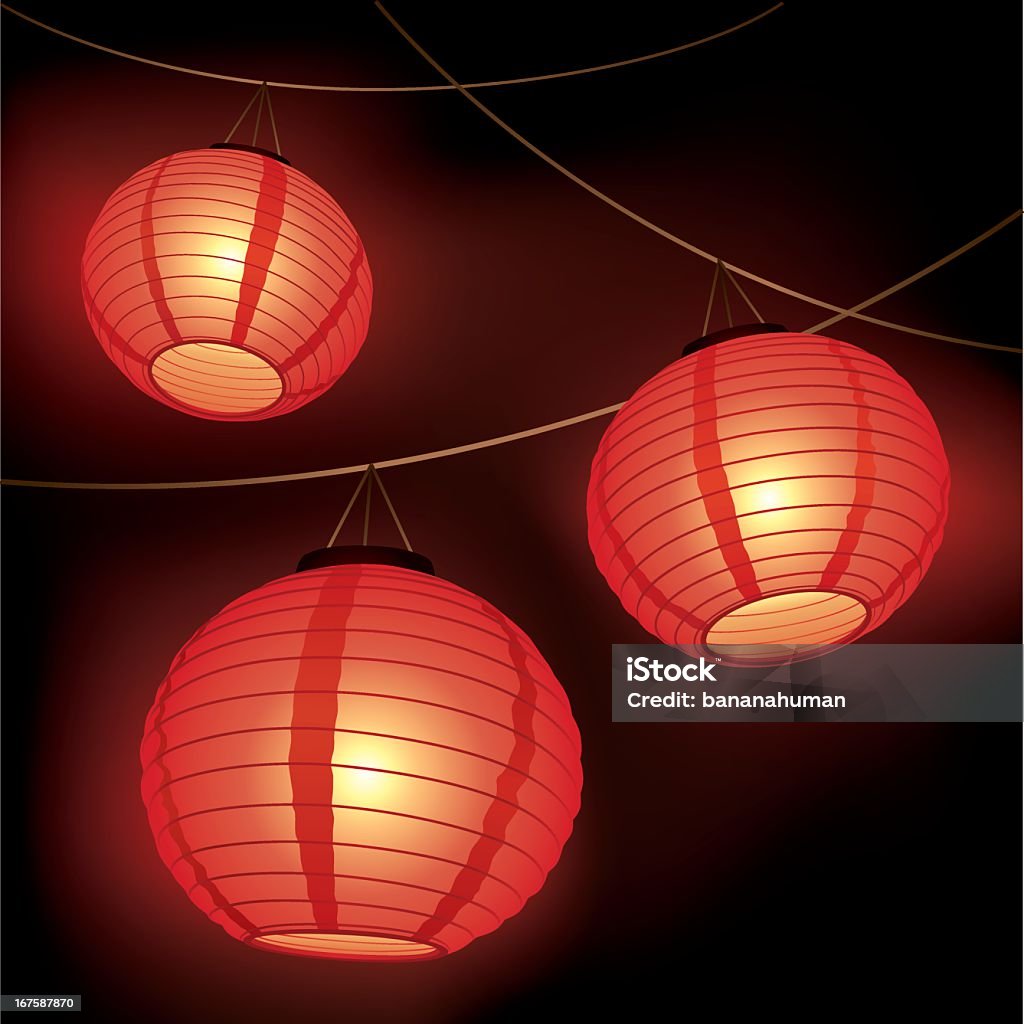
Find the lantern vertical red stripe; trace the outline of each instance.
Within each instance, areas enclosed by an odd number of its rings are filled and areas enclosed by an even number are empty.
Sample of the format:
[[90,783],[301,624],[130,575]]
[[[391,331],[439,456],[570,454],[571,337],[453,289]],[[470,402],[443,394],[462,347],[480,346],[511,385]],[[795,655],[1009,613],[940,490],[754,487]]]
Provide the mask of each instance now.
[[847,514],[845,529],[822,575],[820,588],[825,591],[831,591],[838,585],[844,572],[848,569],[859,540],[865,529],[874,494],[874,474],[876,470],[871,433],[870,408],[865,399],[860,376],[855,366],[837,343],[830,340],[830,350],[838,356],[843,367],[847,369],[850,389],[857,406],[857,459],[855,471],[856,478],[854,500]]
[[331,655],[344,653],[344,639],[339,648],[331,646],[329,631],[333,623],[343,630],[348,611],[325,605],[322,592],[309,618],[309,630],[304,643],[296,679],[291,722],[291,740],[288,757],[295,822],[295,832],[313,918],[319,930],[336,931],[339,926],[339,909],[335,896],[333,780],[334,733],[326,727],[338,721],[341,661]]
[[709,347],[696,353],[694,403],[696,420],[694,426],[694,459],[697,471],[697,486],[717,542],[738,590],[747,601],[754,601],[762,596],[740,532],[726,470],[722,463],[721,444],[717,429],[717,400],[715,390],[715,363],[717,352],[716,347]]
[[[508,764],[497,779],[494,798],[482,821],[481,833],[469,854],[466,866],[457,875],[449,893],[440,900],[433,914],[417,931],[415,940],[427,943],[448,920],[454,920],[462,906],[476,896],[493,860],[505,838],[506,830],[517,810],[517,797],[522,784],[528,777],[535,749],[533,737],[533,717],[536,698],[536,688],[523,652],[514,635],[508,630],[502,617],[495,616],[496,623],[507,635],[512,662],[519,674],[520,690],[511,700],[511,723],[514,734],[513,747]],[[491,614],[482,601],[481,608],[485,614]]]
[[[232,935],[258,948],[301,955],[380,960],[428,959],[456,951],[513,915],[542,884],[570,833],[580,794],[579,736],[565,694],[531,642],[497,610],[461,588],[433,576],[418,556],[390,552],[388,565],[373,560],[382,549],[331,549],[339,564],[317,564],[258,589],[227,606],[193,636],[174,661],[149,718],[142,746],[143,791],[160,854],[195,903]],[[177,841],[165,841],[169,818],[177,819]]]
[[284,214],[287,183],[283,166],[275,160],[265,158],[262,168],[252,230],[245,256],[245,261],[230,342],[239,347],[244,345],[267,278],[270,263],[277,244]]
[[342,317],[346,312],[355,293],[358,282],[357,272],[363,264],[365,254],[360,243],[353,257],[351,269],[353,275],[339,294],[334,304],[326,313],[316,328],[292,354],[279,365],[280,372],[285,373],[315,351],[329,334],[339,323]]
[[279,157],[251,147],[219,145],[208,149],[172,154],[137,173],[110,197],[90,231],[82,261],[82,285],[88,318],[104,350],[132,383],[154,398],[178,410],[210,419],[251,420],[288,413],[323,393],[345,372],[366,338],[373,288],[362,242],[344,213],[326,192]]
[[809,657],[862,636],[885,621],[919,584],[941,540],[948,507],[949,468],[934,421],[909,384],[881,360],[848,343],[818,336],[793,334],[769,325],[718,333],[650,380],[625,404],[608,427],[594,460],[588,497],[589,540],[598,566],[626,609],[662,641],[741,663],[765,663]]
[[140,219],[139,234],[143,266],[150,294],[160,320],[167,332],[168,336],[175,345],[183,344],[183,339],[168,305],[158,263],[153,231],[153,206],[161,177],[172,158],[169,157],[159,163],[149,186],[146,191]]

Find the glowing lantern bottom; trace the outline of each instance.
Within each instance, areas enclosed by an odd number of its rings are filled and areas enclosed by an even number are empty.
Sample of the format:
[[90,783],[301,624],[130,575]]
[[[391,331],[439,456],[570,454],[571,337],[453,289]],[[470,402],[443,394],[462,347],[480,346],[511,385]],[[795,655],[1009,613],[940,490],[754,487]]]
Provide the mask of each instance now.
[[531,641],[497,609],[460,587],[436,578],[424,557],[386,547],[328,548],[304,557],[297,572],[238,598],[201,627],[176,656],[149,715],[142,745],[143,793],[160,856],[192,901],[234,937],[258,948],[306,956],[398,962],[434,958],[456,951],[518,912],[557,862],[578,808],[582,780],[579,737],[567,697]]

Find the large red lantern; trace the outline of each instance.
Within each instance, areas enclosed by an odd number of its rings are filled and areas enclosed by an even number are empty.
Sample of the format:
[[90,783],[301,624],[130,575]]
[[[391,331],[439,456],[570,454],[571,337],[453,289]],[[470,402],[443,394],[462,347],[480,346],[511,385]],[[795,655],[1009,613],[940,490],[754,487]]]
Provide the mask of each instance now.
[[565,693],[526,634],[486,601],[432,574],[430,562],[415,553],[373,546],[323,549],[304,558],[295,574],[273,581],[231,603],[197,631],[175,658],[148,717],[141,749],[143,794],[160,856],[195,904],[231,935],[256,948],[305,956],[399,962],[436,958],[460,949],[519,911],[557,861],[578,809],[582,781],[579,734]]
[[719,331],[689,346],[682,357],[642,386],[617,414],[604,435],[594,459],[588,497],[589,541],[599,568],[629,613],[661,641],[737,664],[769,664],[812,657],[873,631],[907,600],[922,579],[940,543],[947,514],[949,467],[934,420],[909,384],[885,362],[851,344],[824,337],[787,332],[776,324]]
[[128,179],[106,202],[88,236],[82,262],[82,288],[89,321],[107,355],[130,381],[151,397],[192,416],[218,420],[257,420],[287,413],[318,397],[346,371],[366,337],[371,308],[372,282],[362,242],[345,214],[329,194],[274,152],[224,142],[209,148],[176,153],[151,164]]

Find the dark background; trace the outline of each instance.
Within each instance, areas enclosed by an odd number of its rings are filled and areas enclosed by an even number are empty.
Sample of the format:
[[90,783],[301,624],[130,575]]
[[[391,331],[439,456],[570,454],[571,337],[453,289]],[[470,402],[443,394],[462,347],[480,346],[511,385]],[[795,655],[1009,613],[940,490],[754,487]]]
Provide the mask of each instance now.
[[[605,423],[601,420],[511,446],[384,473],[413,542],[448,577],[495,602],[534,638],[568,691],[584,737],[585,790],[576,830],[547,885],[514,920],[452,958],[422,965],[364,966],[269,955],[232,942],[190,904],[155,855],[138,792],[138,744],[145,714],[169,660],[197,625],[236,595],[290,570],[300,554],[325,542],[355,478],[211,491],[104,493],[4,489],[4,992],[79,993],[96,1020],[499,1020],[565,1013],[712,1013],[727,1020],[770,1008],[797,1020],[941,1012],[991,1020],[1019,971],[1020,729],[1015,726],[612,726],[608,712],[609,644],[647,641],[594,569],[585,540],[584,498],[590,459]],[[522,429],[622,400],[699,332],[711,267],[624,219],[548,169],[453,93],[377,95],[274,92],[284,154],[338,198],[365,240],[377,287],[370,336],[354,366],[325,397],[294,414],[254,424],[218,424],[180,415],[137,392],[101,353],[82,312],[77,267],[86,232],[108,194],[135,170],[168,153],[224,138],[252,88],[175,74],[82,49],[4,14],[4,476],[17,478],[115,481],[192,479],[299,471],[394,457]],[[565,81],[482,91],[483,100],[576,172],[651,219],[737,264],[839,304],[855,304],[957,247],[1019,206],[1019,25],[1005,4],[790,3],[735,36],[657,62]],[[922,587],[870,642],[1017,642],[1020,637],[1020,357],[910,337],[848,319],[832,332],[883,357],[912,382],[936,418],[952,464],[951,514],[944,545]],[[157,59],[252,77],[351,84],[426,84],[435,78],[369,3],[78,5],[21,1],[21,9],[74,33]],[[465,80],[546,72],[658,50],[727,27],[770,3],[429,5],[393,0],[393,12],[439,61]],[[877,315],[944,333],[1019,346],[1020,227],[1016,226],[878,308]],[[804,328],[827,314],[750,285],[765,317]]]

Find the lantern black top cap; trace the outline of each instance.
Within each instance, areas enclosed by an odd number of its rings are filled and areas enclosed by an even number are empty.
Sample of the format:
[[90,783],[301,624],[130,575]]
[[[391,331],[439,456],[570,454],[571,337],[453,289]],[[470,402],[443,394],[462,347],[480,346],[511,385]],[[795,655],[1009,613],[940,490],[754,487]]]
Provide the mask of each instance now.
[[724,341],[747,336],[762,334],[787,333],[787,327],[776,323],[758,323],[733,326],[707,334],[686,344],[683,349],[681,355],[686,356]]
[[290,161],[275,151],[256,146],[237,143],[225,142],[215,142],[208,148],[238,150],[264,156],[278,161],[284,164],[291,166]]
[[389,565],[436,576],[432,562],[421,554],[401,548],[376,545],[345,545],[318,549],[305,554],[299,561],[296,571],[301,572],[333,566],[356,564]]

